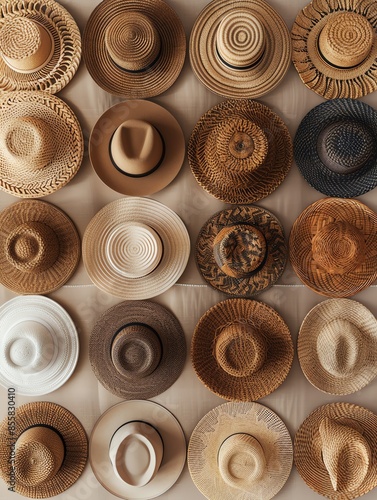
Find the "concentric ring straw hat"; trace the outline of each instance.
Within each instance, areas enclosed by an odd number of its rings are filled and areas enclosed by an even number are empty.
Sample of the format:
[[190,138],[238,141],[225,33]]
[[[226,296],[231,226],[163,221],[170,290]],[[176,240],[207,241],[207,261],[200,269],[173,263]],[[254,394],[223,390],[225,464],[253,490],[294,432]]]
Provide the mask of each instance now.
[[110,294],[124,299],[139,300],[153,297],[164,292],[176,283],[186,267],[190,251],[190,239],[185,225],[175,212],[160,202],[148,198],[130,197],[116,200],[103,207],[90,221],[85,231],[83,239],[83,260],[90,279],[100,289]]
[[283,182],[291,167],[293,156],[292,141],[288,130],[282,119],[268,107],[256,101],[248,99],[228,99],[211,108],[202,116],[193,129],[188,145],[188,160],[194,176],[201,187],[216,198],[227,203],[242,204],[252,203],[270,194]]
[[271,307],[261,302],[248,299],[235,298],[223,301],[210,308],[200,319],[195,328],[191,346],[191,355],[193,367],[200,380],[207,388],[220,397],[233,401],[254,401],[271,393],[281,385],[289,373],[293,359],[293,345],[291,335],[288,327],[280,315]]
[[289,67],[291,59],[291,44],[289,31],[284,21],[278,12],[264,0],[237,0],[230,2],[226,0],[213,0],[202,10],[196,20],[191,32],[189,46],[189,52],[192,69],[199,80],[211,91],[225,97],[244,98],[254,98],[259,97],[267,93],[277,86],[285,75]]
[[178,77],[182,69],[186,53],[186,37],[183,25],[176,12],[164,0],[103,0],[92,12],[86,25],[83,37],[83,56],[90,75],[100,87],[111,94],[127,98],[145,98],[159,95],[171,87]]
[[289,252],[291,263],[297,275],[304,284],[319,294],[332,297],[346,297],[354,295],[372,284],[377,277],[377,214],[364,204],[354,199],[326,198],[317,201],[308,206],[298,217],[292,227],[289,240]]
[[376,429],[377,425],[377,415],[363,407],[343,402],[338,402],[324,405],[317,408],[306,418],[297,431],[294,442],[294,461],[299,473],[308,486],[318,493],[332,500],[354,499],[365,494],[377,486],[377,463],[376,459],[377,439]]
[[62,210],[53,205],[43,201],[35,200],[22,200],[7,207],[0,212],[0,283],[19,294],[47,294],[59,288],[71,278],[79,262],[81,253],[79,234],[73,222]]
[[291,437],[284,423],[272,410],[258,403],[225,403],[209,411],[198,423],[192,433],[188,448],[188,465],[190,474],[197,488],[206,498],[228,500],[238,499],[249,500],[269,500],[279,492],[290,475],[293,459],[293,453]]
[[[32,498],[49,498],[65,491],[76,482],[84,470],[88,456],[88,442],[84,428],[77,418],[67,409],[57,404],[49,402],[31,402],[15,408],[15,427],[13,437],[15,443],[14,470],[15,491],[21,495]],[[10,438],[8,417],[0,423],[0,476],[9,486],[11,478],[9,462]]]
[[8,91],[19,90],[40,90],[47,91],[53,94],[58,92],[69,83],[77,71],[81,58],[81,37],[79,29],[74,19],[64,7],[54,0],[3,0],[0,6],[0,89]]
[[377,26],[377,4],[372,0],[367,0],[352,2],[345,0],[339,0],[335,2],[328,0],[313,0],[304,7],[297,16],[292,28],[291,34],[293,51],[292,58],[294,64],[303,83],[310,89],[327,99],[332,99],[342,97],[359,98],[377,90],[377,44],[375,39]]

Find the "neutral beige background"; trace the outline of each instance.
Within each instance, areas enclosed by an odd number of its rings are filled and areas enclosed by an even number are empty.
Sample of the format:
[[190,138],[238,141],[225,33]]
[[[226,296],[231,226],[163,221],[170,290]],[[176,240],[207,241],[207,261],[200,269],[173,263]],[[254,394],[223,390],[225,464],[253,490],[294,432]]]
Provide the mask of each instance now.
[[[68,284],[49,296],[66,308],[76,323],[80,339],[80,354],[77,367],[73,375],[64,386],[52,393],[38,399],[59,403],[71,410],[82,422],[89,436],[94,424],[103,411],[121,400],[104,390],[91,371],[88,359],[88,341],[92,327],[101,313],[121,300],[97,290],[91,283],[82,263]],[[319,392],[308,383],[302,373],[295,354],[292,370],[280,388],[260,401],[278,413],[284,421],[293,437],[298,427],[311,410],[322,404],[335,401],[348,401],[363,405],[377,413],[377,379],[357,393],[346,397],[335,397]],[[70,183],[59,191],[44,198],[67,212],[75,222],[82,237],[87,224],[97,211],[109,202],[121,196],[100,182],[92,169],[86,153],[80,171]],[[164,305],[176,314],[184,329],[189,347],[194,328],[201,315],[210,307],[226,297],[207,286],[196,269],[195,261],[191,255],[188,267],[178,283],[167,292],[151,300]],[[164,203],[179,214],[188,228],[193,246],[201,226],[212,214],[226,206],[213,198],[199,187],[192,175],[186,160],[180,173],[170,186],[151,197]],[[188,439],[197,422],[210,409],[224,402],[205,388],[195,376],[188,355],[183,373],[173,386],[154,400],[169,409],[179,420]],[[168,91],[152,100],[168,109],[180,122],[187,140],[196,122],[204,112],[223,99],[204,88],[192,73],[187,56],[183,71],[176,82]],[[279,283],[257,298],[274,307],[288,323],[295,343],[300,325],[307,312],[324,298],[305,288],[288,265]],[[74,79],[59,94],[75,111],[81,123],[87,143],[91,128],[100,115],[110,106],[120,101],[99,88],[91,78],[82,62]],[[260,99],[284,119],[293,137],[300,121],[309,110],[324,100],[303,86],[292,64],[287,74],[275,90]],[[272,194],[257,204],[270,210],[282,221],[287,237],[295,219],[308,204],[323,197],[305,182],[294,163],[291,171],[281,186]],[[79,481],[66,492],[56,497],[62,500],[110,500],[115,498],[96,481],[89,463]],[[276,498],[280,500],[313,500],[320,497],[306,486],[294,467],[290,478]],[[171,500],[198,500],[203,498],[192,482],[186,465],[177,483],[160,498]],[[167,0],[183,21],[188,37],[196,17],[207,2],[203,0]],[[61,2],[73,15],[82,31],[93,8],[98,4],[98,0],[62,0]],[[306,4],[306,0],[270,0],[270,4],[280,13],[290,28],[297,13]],[[376,284],[354,297],[377,315]],[[375,190],[359,198],[377,212],[377,199]],[[5,483],[0,483],[0,498],[4,500],[20,498],[18,494],[8,492]],[[7,391],[0,387],[0,418],[6,415]],[[0,210],[19,199],[0,192]],[[11,298],[15,295],[0,286],[0,304]],[[361,99],[377,108],[377,93]],[[34,400],[20,395],[17,399],[17,405]],[[376,489],[365,496],[365,500],[377,499]]]

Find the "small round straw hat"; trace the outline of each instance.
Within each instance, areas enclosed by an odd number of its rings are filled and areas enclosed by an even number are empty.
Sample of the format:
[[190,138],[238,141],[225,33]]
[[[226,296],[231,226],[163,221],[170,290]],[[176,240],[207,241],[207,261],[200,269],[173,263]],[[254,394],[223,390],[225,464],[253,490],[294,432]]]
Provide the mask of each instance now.
[[317,408],[306,418],[297,431],[294,442],[294,461],[299,473],[308,486],[321,495],[333,500],[353,499],[365,494],[377,486],[377,462],[375,456],[377,445],[376,429],[377,425],[377,415],[365,408],[357,405],[344,402],[338,402],[324,405]]
[[124,195],[141,196],[150,195],[166,187],[176,176],[179,172],[185,157],[185,139],[180,125],[171,113],[161,106],[150,101],[142,100],[128,100],[115,105],[103,113],[92,129],[89,142],[89,153],[92,166],[101,180],[112,189]]
[[76,116],[67,104],[57,97],[46,92],[38,91],[19,91],[3,94],[0,99],[0,188],[12,195],[24,198],[37,198],[51,194],[64,186],[74,177],[81,165],[83,157],[84,143],[81,127]]
[[334,2],[327,0],[313,0],[300,11],[296,18],[291,31],[292,47],[292,60],[303,83],[310,89],[327,99],[332,99],[342,97],[359,98],[377,90],[377,46],[375,33],[377,28],[377,6],[373,0],[365,0],[361,2],[350,2],[346,0],[338,0]]
[[302,282],[311,289],[319,294],[331,297],[348,297],[354,295],[372,284],[377,277],[377,242],[376,238],[377,224],[377,214],[364,204],[355,199],[325,198],[317,201],[308,206],[298,217],[292,227],[289,240],[289,253],[291,263],[296,273]]
[[79,29],[74,19],[64,7],[54,0],[25,0],[21,2],[16,0],[3,0],[0,7],[0,89],[8,91],[21,90],[43,90],[53,94],[58,92],[69,83],[75,74],[79,65],[81,57],[81,37]]
[[81,253],[79,234],[73,222],[62,210],[51,204],[40,200],[22,200],[7,207],[0,212],[0,283],[19,294],[47,294],[59,288],[71,278],[79,262]]
[[[67,490],[78,480],[84,469],[88,458],[88,445],[86,433],[80,421],[67,409],[57,404],[50,402],[31,402],[16,408],[15,415],[15,429],[10,440],[8,417],[0,423],[0,477],[9,484],[12,478],[15,482],[15,491],[21,495],[32,498],[49,498],[57,495]],[[11,443],[15,443],[14,467],[15,477],[11,477],[9,464]]]
[[188,145],[188,159],[193,174],[200,186],[213,196],[226,203],[241,204],[253,203],[269,195],[283,182],[291,167],[293,156],[292,141],[288,130],[282,119],[268,107],[256,101],[248,99],[228,99],[211,108],[202,116],[193,129]]
[[186,53],[186,37],[183,25],[175,10],[162,0],[133,0],[125,2],[121,0],[103,0],[92,12],[87,22],[83,36],[83,56],[88,70],[94,81],[103,89],[111,94],[127,98],[145,98],[159,95],[171,87],[178,77],[182,69]]
[[111,407],[100,416],[93,429],[90,439],[89,458],[92,469],[97,479],[104,488],[114,495],[124,499],[149,499],[161,495],[171,488],[178,479],[183,469],[186,459],[186,442],[183,430],[174,415],[164,407],[154,402],[145,400],[132,400],[119,403]]
[[279,492],[290,475],[293,459],[293,453],[291,437],[283,421],[269,408],[258,403],[237,403],[229,402],[216,407],[207,413],[198,423],[192,433],[188,448],[188,468],[194,483],[201,493],[209,499],[231,500],[237,498],[248,500],[269,500]]
[[184,333],[180,324],[175,316],[161,305],[147,301],[125,301],[110,308],[98,319],[91,333],[89,344],[89,359],[93,372],[104,387],[115,395],[124,399],[147,399],[155,396],[167,390],[176,380],[182,372],[186,357],[186,343]]
[[260,207],[248,205],[239,205],[239,206],[217,212],[204,224],[198,236],[196,246],[196,259],[198,267],[204,279],[212,286],[222,292],[233,295],[248,296],[255,295],[265,290],[274,284],[280,277],[284,271],[288,255],[288,251],[282,226],[276,217],[268,211]]
[[211,91],[225,97],[244,98],[254,98],[264,95],[277,86],[285,75],[289,67],[291,59],[291,44],[289,31],[284,21],[278,12],[266,2],[262,0],[236,0],[231,3],[226,0],[213,0],[201,11],[191,31],[189,46],[189,53],[192,69],[199,80]]
[[280,315],[271,307],[261,302],[248,299],[235,298],[223,301],[210,308],[200,319],[195,328],[191,346],[191,355],[193,367],[200,380],[207,388],[220,397],[232,401],[254,401],[269,394],[278,388],[286,378],[290,370],[293,359],[293,345],[291,335],[288,327]]
[[297,130],[294,140],[294,155],[296,163],[302,175],[311,186],[327,196],[350,198],[364,194],[377,186],[377,111],[366,103],[353,99],[340,98],[327,101],[313,108],[302,120]]

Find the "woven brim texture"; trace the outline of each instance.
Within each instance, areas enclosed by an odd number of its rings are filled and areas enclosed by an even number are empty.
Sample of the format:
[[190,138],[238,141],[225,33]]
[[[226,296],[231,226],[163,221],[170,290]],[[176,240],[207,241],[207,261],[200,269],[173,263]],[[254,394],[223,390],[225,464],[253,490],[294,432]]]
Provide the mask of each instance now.
[[[46,0],[42,2],[35,0],[25,0],[21,2],[13,0],[4,0],[0,6],[0,29],[5,21],[13,18],[24,17],[40,23],[52,36],[55,46],[51,60],[42,68],[32,73],[25,74],[17,72],[9,67],[0,56],[0,89],[8,91],[19,90],[42,90],[55,94],[64,88],[71,80],[77,71],[81,58],[81,37],[79,29],[74,19],[64,7],[54,0]],[[22,38],[22,32],[17,35]]]
[[[377,242],[375,237],[377,229],[377,214],[364,204],[354,199],[325,198],[317,201],[310,205],[301,213],[292,226],[289,241],[289,252],[291,264],[301,281],[312,290],[322,295],[332,297],[348,297],[354,295],[372,284],[377,277]],[[331,228],[336,223],[346,225],[353,229],[364,243],[364,253],[353,268],[332,271],[324,267],[324,264],[313,258],[313,242],[316,235],[322,245],[322,255],[323,261],[330,261],[332,265],[338,258],[338,264],[348,264],[353,256],[349,251],[360,250],[358,241],[346,240],[340,232],[333,232],[340,238],[336,239],[331,237]],[[321,237],[322,233],[326,232],[326,225],[330,229],[328,233]]]
[[[15,416],[16,420],[15,431],[13,437],[15,442],[23,432],[31,427],[39,425],[50,427],[59,434],[64,443],[65,451],[63,462],[56,475],[36,486],[27,486],[16,482],[15,491],[21,495],[32,498],[48,498],[59,494],[65,491],[76,482],[84,470],[88,456],[88,443],[85,431],[79,420],[67,409],[57,404],[49,402],[31,402],[16,408]],[[8,417],[0,423],[0,474],[3,480],[9,484],[9,474],[10,470],[9,463],[9,430]]]
[[[291,58],[291,44],[289,31],[284,21],[278,12],[266,2],[262,0],[237,0],[230,3],[226,0],[213,0],[202,10],[196,20],[191,32],[189,44],[189,51],[191,67],[199,80],[211,91],[225,97],[244,98],[254,98],[259,97],[269,92],[278,85],[287,72]],[[239,70],[230,68],[222,63],[217,55],[216,42],[216,35],[219,24],[226,14],[237,11],[237,8],[241,10],[240,16],[242,16],[242,9],[246,9],[252,14],[257,16],[263,24],[266,40],[266,46],[262,57],[255,65],[248,69]],[[253,34],[247,33],[252,38]],[[242,35],[246,34],[240,30]]]
[[[188,143],[188,159],[193,174],[200,186],[213,196],[226,203],[243,204],[253,203],[269,195],[282,183],[289,171],[292,163],[293,153],[292,141],[288,130],[282,119],[268,107],[256,101],[245,99],[241,100],[229,99],[209,109],[200,119],[193,130]],[[249,170],[243,168],[244,160],[235,159],[228,149],[228,144],[219,144],[216,140],[220,131],[230,138],[237,129],[225,131],[227,120],[239,120],[250,125],[254,124],[263,132],[267,140],[268,151],[264,160],[257,168]]]
[[[368,192],[377,186],[377,152],[376,148],[359,169],[349,173],[336,172],[328,168],[323,162],[318,154],[319,136],[326,127],[339,122],[349,122],[356,123],[367,129],[376,143],[377,131],[377,111],[366,103],[352,99],[333,99],[320,104],[312,109],[301,122],[297,130],[294,140],[294,155],[296,163],[305,180],[315,189],[328,196],[347,198],[356,197]],[[352,151],[345,151],[347,144],[339,143],[338,147],[343,148],[343,154],[351,156]]]
[[[356,498],[365,494],[377,486],[377,462],[375,456],[377,441],[376,429],[377,423],[377,415],[364,407],[344,402],[321,405],[309,415],[300,426],[295,436],[294,443],[294,462],[301,476],[308,486],[320,494],[332,500],[345,500]],[[334,420],[338,423],[356,429],[366,440],[372,453],[368,472],[362,484],[356,489],[351,492],[344,493],[335,491],[331,483],[329,475],[322,458],[322,444],[319,432],[319,426],[325,417]],[[353,446],[350,442],[349,452],[350,454]]]

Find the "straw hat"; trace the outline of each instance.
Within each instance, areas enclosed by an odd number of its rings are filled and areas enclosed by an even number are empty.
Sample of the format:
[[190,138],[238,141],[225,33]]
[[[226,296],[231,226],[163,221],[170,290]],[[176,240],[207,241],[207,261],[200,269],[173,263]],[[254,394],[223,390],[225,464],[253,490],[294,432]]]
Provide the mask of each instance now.
[[304,118],[298,127],[294,141],[294,154],[297,165],[303,176],[310,185],[319,191],[329,196],[348,198],[359,196],[377,187],[377,111],[362,101],[351,99],[333,99],[325,102],[313,108]]
[[186,228],[179,216],[168,207],[157,201],[145,198],[132,197],[115,200],[104,207],[92,218],[86,229],[83,239],[83,260],[90,278],[97,287],[110,294],[125,299],[137,300],[151,298],[168,290],[179,279],[185,268],[190,254],[190,239]]
[[255,206],[241,205],[236,207],[219,211],[206,222],[199,233],[196,246],[196,260],[200,271],[205,280],[213,287],[223,292],[234,295],[245,295],[250,296],[262,292],[274,284],[281,276],[285,268],[288,252],[282,226],[276,217],[268,211]]
[[319,407],[308,416],[301,425],[296,434],[294,444],[294,461],[300,475],[310,488],[322,495],[333,500],[353,499],[363,495],[377,486],[377,464],[375,456],[377,445],[377,415],[365,408],[350,403],[341,402],[323,405]]
[[178,421],[167,409],[152,401],[140,400],[132,400],[119,403],[111,407],[100,416],[93,429],[90,439],[89,458],[92,469],[96,477],[103,487],[114,495],[124,499],[150,499],[163,494],[175,484],[183,469],[186,458],[186,440],[182,429]]
[[279,314],[271,307],[263,303],[248,299],[239,298],[222,301],[209,309],[200,319],[194,331],[191,348],[191,355],[193,367],[201,382],[210,390],[222,398],[234,401],[254,401],[271,393],[281,385],[289,373],[293,359],[293,345],[291,335],[287,325]]
[[0,89],[9,91],[18,90],[43,90],[53,94],[58,92],[69,83],[75,74],[79,65],[81,57],[81,37],[79,29],[74,19],[64,7],[54,0],[22,0],[22,2],[15,0],[3,0],[0,7]]
[[188,445],[188,465],[191,476],[196,486],[206,498],[226,500],[240,499],[247,500],[269,500],[279,492],[288,478],[291,471],[293,459],[292,441],[285,424],[272,410],[258,403],[225,403],[209,411],[199,422],[193,431]]
[[334,2],[327,0],[313,0],[304,7],[297,16],[292,28],[291,35],[293,51],[292,58],[294,64],[303,83],[310,89],[327,99],[343,97],[359,98],[377,90],[377,67],[376,63],[377,53],[376,35],[377,23],[377,7],[374,0],[365,0],[361,2],[350,2],[346,0],[338,0]]
[[[88,445],[85,430],[77,418],[65,408],[57,404],[49,402],[32,402],[15,408],[15,424],[14,431],[10,438],[8,417],[3,420],[0,425],[0,476],[9,485],[13,478],[15,491],[21,495],[32,498],[49,498],[65,491],[77,481],[85,467],[88,455]],[[12,475],[9,461],[10,457],[10,447],[13,443],[15,451],[13,464],[15,477]]]
[[46,202],[37,200],[23,200],[9,206],[0,212],[0,283],[19,294],[47,294],[59,288],[68,281],[76,269],[81,255],[80,238],[73,222],[64,212],[55,206]]
[[89,141],[89,153],[92,166],[101,180],[112,189],[124,195],[142,196],[154,193],[166,187],[176,176],[180,170],[185,156],[185,141],[182,129],[176,119],[164,108],[152,102],[144,100],[129,100],[117,104],[106,111],[99,119],[92,129]]
[[212,0],[200,13],[191,31],[189,46],[189,52],[192,69],[199,80],[210,90],[225,97],[246,98],[255,98],[266,94],[278,85],[287,72],[291,59],[291,44],[289,31],[283,19],[276,10],[263,0],[237,0],[230,2],[226,0]]
[[[269,195],[283,182],[291,167],[293,155],[292,141],[288,130],[281,118],[265,105],[248,99],[240,100],[231,99],[222,102],[208,110],[197,123],[190,137],[188,145],[188,158],[191,169],[198,183],[211,195],[224,202],[237,204],[254,202]],[[233,3],[229,5],[233,8]]]
[[24,198],[37,198],[51,194],[66,185],[75,175],[80,167],[83,158],[84,144],[82,131],[77,118],[67,104],[57,97],[46,92],[36,91],[4,93],[0,100],[0,188],[12,195]]
[[175,10],[162,0],[134,0],[125,2],[121,0],[103,0],[92,12],[87,22],[83,37],[83,56],[90,75],[100,87],[111,94],[127,98],[145,98],[159,95],[171,87],[178,77],[184,64],[186,49],[186,37],[183,25]]

